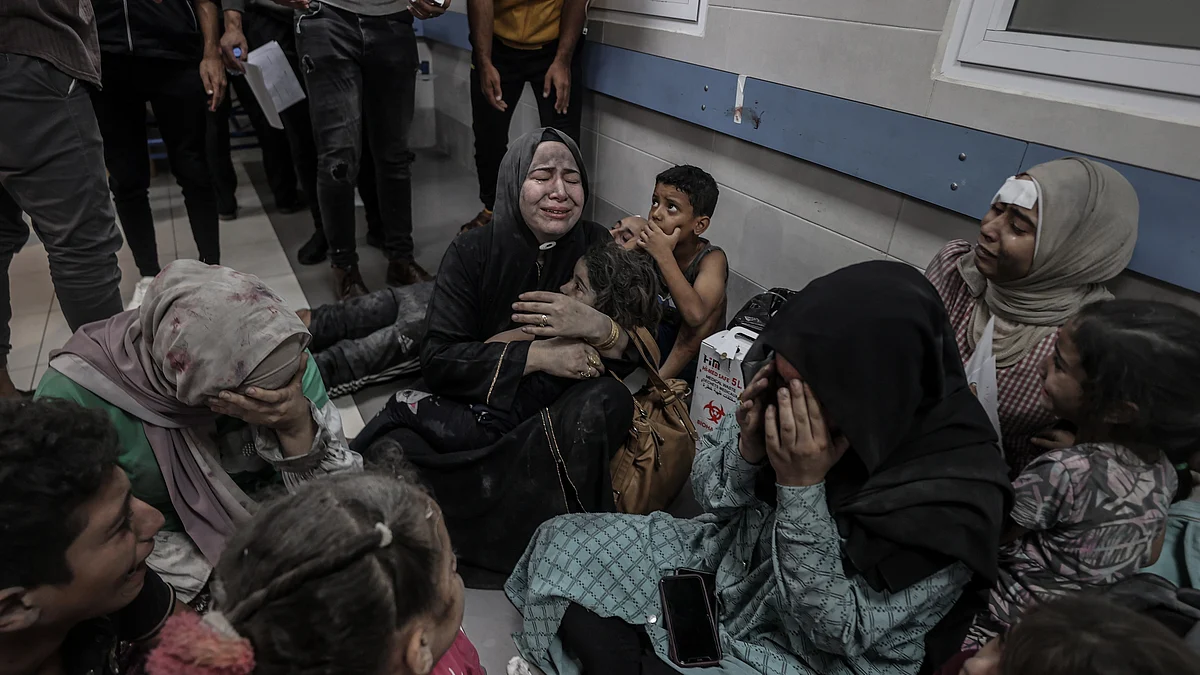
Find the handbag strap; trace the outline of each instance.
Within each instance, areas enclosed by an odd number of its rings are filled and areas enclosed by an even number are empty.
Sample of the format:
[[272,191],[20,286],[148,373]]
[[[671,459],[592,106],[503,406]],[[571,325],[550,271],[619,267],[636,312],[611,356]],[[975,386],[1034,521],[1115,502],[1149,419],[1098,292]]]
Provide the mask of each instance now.
[[670,405],[675,408],[675,412],[693,439],[697,439],[698,435],[691,420],[683,400],[676,396],[673,390],[658,371],[657,361],[650,358],[648,352],[658,350],[652,335],[644,327],[638,327],[633,331],[629,333],[630,340],[641,355],[648,378],[649,383],[658,390],[665,400],[671,401]]

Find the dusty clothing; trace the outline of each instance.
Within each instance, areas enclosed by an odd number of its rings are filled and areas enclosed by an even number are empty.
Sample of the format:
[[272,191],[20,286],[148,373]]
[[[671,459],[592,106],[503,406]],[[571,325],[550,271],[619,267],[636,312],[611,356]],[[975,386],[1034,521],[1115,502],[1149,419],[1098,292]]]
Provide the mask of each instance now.
[[972,630],[970,641],[981,647],[995,628],[1012,626],[1027,606],[1072,592],[1106,586],[1132,576],[1149,563],[1153,541],[1162,532],[1177,484],[1176,472],[1164,454],[1157,462],[1146,462],[1122,446],[1108,443],[1083,445],[1047,453],[1035,459],[1015,481],[1016,501],[1010,516],[1015,524],[1030,531],[1019,539],[1000,548],[1000,579],[989,595],[990,617]]
[[334,397],[356,391],[364,386],[384,382],[419,370],[418,357],[420,344],[425,335],[425,317],[433,287],[432,281],[401,287],[390,287],[347,301],[313,308],[310,328],[313,338],[311,345],[324,382]]
[[[1030,349],[1024,358],[1010,366],[997,368],[998,406],[1005,456],[1014,477],[1042,451],[1029,441],[1035,433],[1052,425],[1056,418],[1041,402],[1042,377],[1041,365],[1054,350],[1058,334],[1050,333]],[[973,294],[960,272],[959,261],[965,257],[974,255],[971,244],[961,239],[947,243],[926,269],[926,276],[933,284],[945,304],[962,360],[966,362],[975,351],[970,337],[976,305],[982,301]]]

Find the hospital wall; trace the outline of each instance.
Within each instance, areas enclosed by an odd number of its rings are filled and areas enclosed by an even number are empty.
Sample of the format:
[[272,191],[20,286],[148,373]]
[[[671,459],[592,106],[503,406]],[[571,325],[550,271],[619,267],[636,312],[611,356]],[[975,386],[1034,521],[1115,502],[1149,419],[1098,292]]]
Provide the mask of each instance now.
[[[710,0],[706,36],[696,37],[612,23],[590,22],[588,41],[703,66],[925,118],[1194,179],[1200,178],[1200,127],[937,80],[931,75],[953,0]],[[987,204],[981,199],[975,218],[740,138],[611,96],[589,91],[585,95],[582,147],[593,183],[588,215],[607,226],[627,214],[646,214],[655,175],[674,164],[691,163],[708,170],[720,184],[721,196],[708,237],[727,251],[732,271],[729,288],[731,311],[752,294],[773,286],[800,288],[816,277],[859,261],[893,259],[923,268],[946,241],[955,238],[974,239]],[[473,169],[470,93],[470,56],[463,36],[430,41],[438,147]],[[1173,300],[1200,309],[1200,295],[1144,274],[1126,273],[1111,286],[1119,296]],[[512,139],[539,126],[534,95],[528,88],[514,115]],[[446,16],[444,25],[465,24],[464,17]],[[465,1],[458,0],[451,9],[465,12]]]

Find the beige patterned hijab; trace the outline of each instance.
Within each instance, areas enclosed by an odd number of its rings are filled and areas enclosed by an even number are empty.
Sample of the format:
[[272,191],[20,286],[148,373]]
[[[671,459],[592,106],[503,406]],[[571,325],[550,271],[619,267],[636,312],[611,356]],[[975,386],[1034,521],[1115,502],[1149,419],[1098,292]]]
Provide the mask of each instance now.
[[256,386],[268,389],[280,388],[294,376],[311,336],[295,314],[257,277],[191,260],[179,260],[166,267],[153,281],[139,310],[128,311],[104,321],[83,326],[52,359],[50,365],[76,383],[142,421],[174,506],[187,532],[208,560],[215,564],[229,535],[253,512],[255,504],[222,469],[214,441],[206,431],[215,417],[205,403],[223,390]]
[[1001,284],[990,283],[977,269],[975,254],[964,256],[957,265],[973,295],[984,300],[976,304],[969,341],[973,349],[990,318],[997,318],[993,348],[999,368],[1016,364],[1047,336],[1053,334],[1085,305],[1112,297],[1102,284],[1119,274],[1128,265],[1136,243],[1139,207],[1137,194],[1128,180],[1110,166],[1088,159],[1073,157],[1037,165],[1026,172],[1040,186],[1038,237],[1034,261],[1027,277]]

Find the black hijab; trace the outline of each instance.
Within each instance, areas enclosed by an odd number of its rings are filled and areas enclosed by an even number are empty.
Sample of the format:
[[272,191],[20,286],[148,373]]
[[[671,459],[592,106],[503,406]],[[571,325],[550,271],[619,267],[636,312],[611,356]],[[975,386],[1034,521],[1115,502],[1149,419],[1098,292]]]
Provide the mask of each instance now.
[[827,502],[844,540],[843,559],[848,575],[860,575],[876,590],[900,591],[959,560],[990,582],[997,576],[997,553],[1003,520],[1013,501],[1007,467],[986,413],[969,388],[945,309],[933,286],[914,268],[895,262],[869,262],[846,268],[816,280],[794,297],[773,317],[746,360],[758,359],[772,349],[795,366],[826,410],[831,424],[850,440],[850,450],[826,477]]
[[[582,220],[543,252],[520,211],[521,190],[538,147],[545,142],[560,142],[570,150],[578,167],[586,200],[590,194],[586,165],[577,145],[569,136],[548,127],[525,135],[511,145],[501,164],[497,184],[497,198],[492,223],[457,237],[448,248],[438,273],[427,316],[427,334],[422,349],[422,371],[433,392],[508,409],[524,369],[529,342],[484,344],[485,340],[516,325],[512,321],[512,305],[522,293],[539,290],[556,291],[571,278],[576,261],[595,243],[612,239],[608,231],[597,223]],[[541,252],[543,260],[540,272],[536,262]]]

